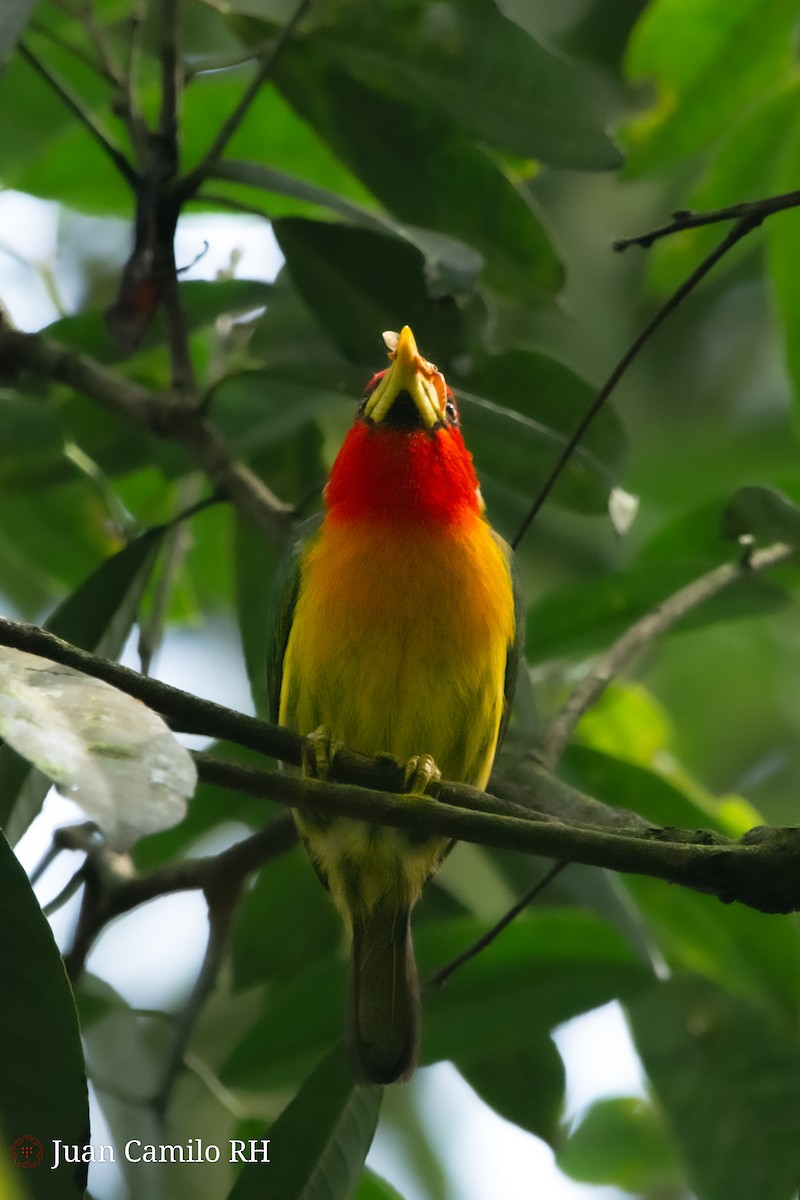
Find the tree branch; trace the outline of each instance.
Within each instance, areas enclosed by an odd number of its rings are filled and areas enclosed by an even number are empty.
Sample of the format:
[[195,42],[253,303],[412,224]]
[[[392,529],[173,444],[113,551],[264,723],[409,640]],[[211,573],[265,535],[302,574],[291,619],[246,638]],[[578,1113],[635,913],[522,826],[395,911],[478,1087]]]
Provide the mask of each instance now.
[[[412,805],[406,796],[254,768],[204,755],[194,756],[201,779],[297,808],[335,814],[421,833],[570,862],[577,862],[621,872],[646,875],[714,895],[728,904],[735,900],[764,912],[783,913],[800,910],[800,874],[796,868],[800,853],[800,827],[755,827],[736,842],[714,832],[640,826],[617,831],[566,824],[553,817],[530,812],[523,818],[486,810],[470,809],[441,802],[454,785],[439,790],[439,798],[416,796]],[[477,797],[497,806],[497,798],[478,792]]]
[[179,101],[183,85],[183,71],[178,48],[178,0],[161,0],[160,27],[160,55],[162,90],[162,98],[159,128],[160,136],[171,143],[177,143]]
[[640,235],[615,240],[612,247],[619,253],[635,245],[648,250],[657,240],[688,229],[702,227],[729,220],[752,222],[751,228],[755,228],[767,217],[775,213],[800,206],[800,189],[752,202],[742,202],[731,206],[699,213],[688,210],[674,211],[672,221],[663,226]]
[[214,486],[230,500],[244,516],[274,540],[285,540],[292,528],[292,508],[280,500],[248,467],[233,456],[216,428],[198,412],[187,405],[184,397],[171,393],[156,393],[115,373],[90,357],[57,344],[43,335],[24,333],[11,327],[0,313],[0,371],[13,374],[22,369],[68,385],[89,398],[148,429],[159,437],[177,442],[185,447],[196,464],[204,470]]
[[796,548],[785,544],[776,545],[754,552],[739,562],[726,564],[693,581],[665,600],[630,627],[597,661],[572,693],[549,727],[541,749],[543,761],[551,768],[555,766],[582,715],[596,703],[609,683],[626,668],[640,649],[665,633],[686,615],[739,580],[790,560],[796,553]]
[[217,855],[179,861],[138,876],[129,856],[115,853],[96,837],[96,828],[89,822],[56,831],[59,848],[82,850],[87,854],[82,874],[86,886],[72,946],[65,959],[70,979],[77,979],[83,970],[87,956],[99,933],[110,921],[157,897],[190,890],[200,890],[213,898],[227,889],[238,890],[248,874],[296,845],[297,835],[293,819],[287,814]]
[[[502,789],[512,800],[444,780],[411,804],[402,794],[403,766],[390,758],[370,759],[350,751],[341,751],[334,760],[329,781],[312,780],[283,772],[260,770],[198,754],[196,758],[201,778],[288,806],[325,811],[419,832],[665,879],[772,913],[800,910],[800,875],[795,868],[800,848],[800,829],[757,829],[737,843],[707,831],[693,832],[655,828],[633,813],[607,807],[552,776],[534,757],[516,763],[517,773]],[[0,618],[0,643],[38,654],[100,678],[142,700],[183,729],[233,741],[299,766],[307,739],[292,732],[195,697],[85,652],[35,627]],[[185,864],[177,864],[176,871],[193,870]]]
[[[183,86],[183,69],[178,47],[178,0],[161,0],[160,25],[160,51],[162,98],[159,126],[159,156],[167,169],[159,173],[158,192],[159,199],[168,195],[179,166],[178,125],[180,98]],[[164,222],[166,236],[160,250],[164,280],[162,301],[166,324],[171,366],[172,387],[196,408],[198,400],[196,376],[190,352],[187,326],[180,295],[174,252],[174,231],[180,208],[170,199],[166,207],[170,218]]]
[[[135,697],[166,718],[175,729],[228,741],[295,766],[301,765],[308,739],[281,726],[276,726],[200,698],[80,649],[41,628],[0,617],[0,643],[46,658],[102,680]],[[525,765],[525,779],[538,778],[536,805],[544,812],[568,812],[573,820],[603,825],[605,813],[609,813],[609,822],[617,825],[621,822],[612,809],[578,793],[550,776],[534,763]],[[329,776],[334,781],[397,792],[403,789],[404,765],[387,755],[374,759],[344,748],[336,756]],[[509,788],[514,798],[491,797],[469,785],[445,782],[430,785],[430,793],[461,807],[527,817],[531,807],[523,788],[511,782]],[[631,823],[639,819],[633,814],[627,814]]]

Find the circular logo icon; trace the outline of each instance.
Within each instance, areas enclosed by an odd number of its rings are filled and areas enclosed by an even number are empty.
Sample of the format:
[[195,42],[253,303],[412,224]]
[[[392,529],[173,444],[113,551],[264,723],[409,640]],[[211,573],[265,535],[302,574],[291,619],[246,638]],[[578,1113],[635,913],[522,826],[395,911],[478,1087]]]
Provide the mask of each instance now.
[[11,1146],[11,1156],[16,1166],[23,1169],[32,1169],[39,1166],[44,1155],[44,1146],[39,1139],[31,1135],[22,1135],[15,1140]]

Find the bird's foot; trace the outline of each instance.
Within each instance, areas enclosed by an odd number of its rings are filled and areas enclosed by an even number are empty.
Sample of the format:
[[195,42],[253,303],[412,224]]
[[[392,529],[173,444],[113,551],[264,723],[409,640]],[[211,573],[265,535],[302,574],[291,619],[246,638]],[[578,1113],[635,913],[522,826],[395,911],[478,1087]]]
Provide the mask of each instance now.
[[318,728],[308,736],[303,752],[302,761],[303,772],[306,777],[323,780],[327,778],[336,755],[345,743],[334,739],[329,728],[323,725]]
[[431,783],[437,783],[441,780],[442,775],[432,756],[427,754],[413,756],[406,764],[404,778],[404,792],[411,795],[424,795]]

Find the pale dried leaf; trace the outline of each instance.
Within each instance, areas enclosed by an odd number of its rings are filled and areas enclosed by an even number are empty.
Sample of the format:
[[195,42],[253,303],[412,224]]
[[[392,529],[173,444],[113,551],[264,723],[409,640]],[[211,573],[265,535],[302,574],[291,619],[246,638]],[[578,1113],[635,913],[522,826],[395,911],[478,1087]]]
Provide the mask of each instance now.
[[16,752],[43,772],[54,784],[96,820],[111,845],[122,851],[144,835],[179,823],[196,785],[196,771],[190,755],[178,742],[161,718],[140,702],[108,684],[50,660],[0,646],[0,735]]

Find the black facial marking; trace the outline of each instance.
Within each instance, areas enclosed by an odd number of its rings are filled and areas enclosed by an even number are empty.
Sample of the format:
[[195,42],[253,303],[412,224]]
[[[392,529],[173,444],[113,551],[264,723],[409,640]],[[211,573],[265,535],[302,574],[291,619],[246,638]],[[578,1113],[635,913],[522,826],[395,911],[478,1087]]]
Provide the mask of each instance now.
[[421,415],[412,397],[408,391],[402,389],[397,395],[388,411],[381,421],[381,425],[403,429],[413,429],[424,428],[424,423]]

